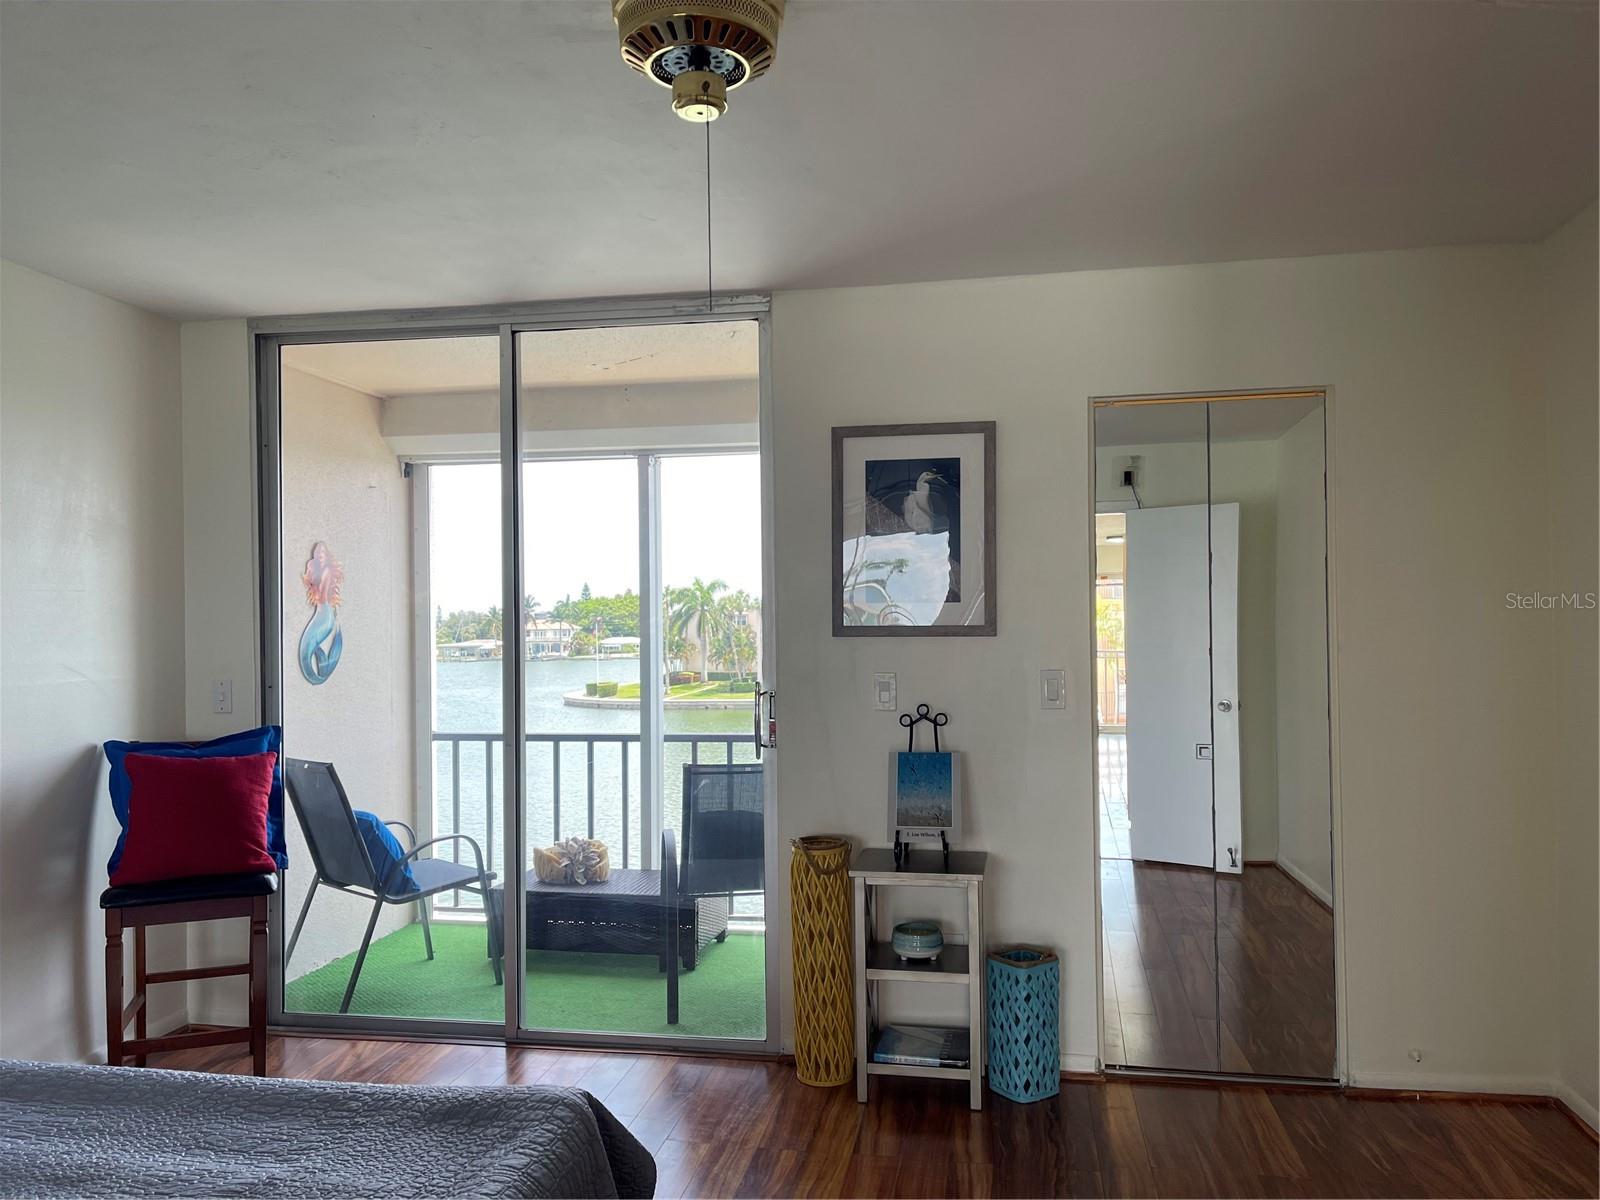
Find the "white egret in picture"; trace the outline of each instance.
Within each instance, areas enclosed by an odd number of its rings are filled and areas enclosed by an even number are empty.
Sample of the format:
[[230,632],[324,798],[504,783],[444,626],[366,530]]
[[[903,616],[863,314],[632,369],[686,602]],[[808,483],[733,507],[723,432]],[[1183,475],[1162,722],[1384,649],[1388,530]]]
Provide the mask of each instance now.
[[961,459],[951,457],[869,460],[864,463],[864,535],[845,543],[845,602],[851,623],[887,625],[933,625],[946,604],[960,603],[961,521],[960,513]]

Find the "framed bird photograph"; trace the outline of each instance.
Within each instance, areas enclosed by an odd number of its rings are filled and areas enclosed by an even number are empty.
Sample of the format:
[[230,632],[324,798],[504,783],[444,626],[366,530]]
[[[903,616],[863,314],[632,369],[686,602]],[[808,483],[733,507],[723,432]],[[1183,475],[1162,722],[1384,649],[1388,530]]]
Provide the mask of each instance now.
[[996,632],[995,422],[837,427],[832,432],[834,636],[993,636]]

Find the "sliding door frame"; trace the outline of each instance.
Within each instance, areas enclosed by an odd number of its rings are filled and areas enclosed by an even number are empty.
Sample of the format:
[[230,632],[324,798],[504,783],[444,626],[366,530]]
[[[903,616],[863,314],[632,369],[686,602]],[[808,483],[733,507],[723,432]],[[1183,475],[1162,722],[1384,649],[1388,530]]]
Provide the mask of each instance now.
[[[1349,1009],[1347,992],[1346,937],[1338,678],[1337,567],[1335,516],[1335,390],[1331,385],[1256,389],[1090,396],[1085,407],[1088,462],[1087,528],[1089,597],[1087,694],[1090,714],[1089,793],[1094,899],[1097,1061],[1101,1071],[1120,1075],[1235,1080],[1262,1083],[1281,1081],[1300,1085],[1338,1087],[1348,1082]],[[1332,1078],[1291,1077],[1106,1064],[1103,931],[1104,923],[1100,875],[1099,775],[1094,581],[1096,576],[1095,516],[1103,510],[1098,500],[1096,412],[1105,407],[1304,398],[1321,397],[1323,417],[1323,508],[1325,528],[1325,648],[1327,664],[1330,831],[1335,987],[1335,1060]],[[1104,510],[1120,512],[1120,505]]]
[[[777,678],[772,451],[770,298],[762,293],[715,298],[662,297],[462,308],[322,314],[259,318],[248,322],[257,475],[258,651],[261,664],[259,710],[265,723],[282,724],[283,611],[280,353],[284,346],[449,337],[495,337],[499,354],[500,437],[503,613],[514,617],[502,653],[504,852],[499,874],[507,883],[503,913],[506,959],[503,1023],[357,1015],[297,1013],[284,1010],[285,903],[281,887],[271,901],[269,1022],[275,1027],[302,1032],[371,1033],[517,1044],[610,1047],[771,1056],[780,1050],[777,937],[765,937],[764,1040],[573,1032],[524,1027],[525,940],[523,936],[522,863],[526,863],[526,724],[521,701],[525,673],[522,570],[521,399],[518,334],[573,329],[755,320],[758,339],[758,424],[762,545],[762,628],[760,678],[770,688]],[[639,458],[641,487],[641,562],[659,578],[659,506],[643,502],[659,499],[659,453],[640,451],[604,455]],[[776,769],[763,771],[765,876],[769,887],[779,878]],[[648,777],[642,773],[642,807],[652,803]],[[777,749],[763,747],[763,760],[775,768]],[[641,707],[641,745],[648,724]],[[671,456],[695,453],[674,447]],[[654,783],[660,793],[660,762]]]

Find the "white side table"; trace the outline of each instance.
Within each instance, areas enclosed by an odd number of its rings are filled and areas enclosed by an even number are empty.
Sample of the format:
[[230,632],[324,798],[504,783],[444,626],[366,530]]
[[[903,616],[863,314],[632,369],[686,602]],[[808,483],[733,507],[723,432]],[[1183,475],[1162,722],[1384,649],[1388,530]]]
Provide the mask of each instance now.
[[[968,1080],[970,1109],[982,1108],[984,1068],[984,953],[982,891],[987,855],[984,851],[950,851],[948,870],[941,851],[910,851],[906,870],[896,870],[891,849],[870,847],[857,853],[849,871],[853,884],[857,1092],[860,1103],[867,1100],[870,1075],[891,1075]],[[929,1067],[872,1062],[872,1049],[884,1021],[878,1001],[878,984],[885,981],[967,986],[970,1065],[965,1068]],[[946,944],[937,961],[904,961],[893,952],[887,933],[880,930],[874,889],[886,887],[929,887],[966,889],[966,944]]]

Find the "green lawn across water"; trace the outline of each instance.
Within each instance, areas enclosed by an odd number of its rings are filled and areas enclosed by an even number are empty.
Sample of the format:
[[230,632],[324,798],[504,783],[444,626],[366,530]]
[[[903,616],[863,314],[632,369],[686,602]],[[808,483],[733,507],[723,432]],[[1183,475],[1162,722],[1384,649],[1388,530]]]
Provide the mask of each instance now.
[[[694,972],[680,974],[680,1024],[666,1024],[666,979],[652,956],[530,951],[525,992],[530,1027],[571,1031],[762,1039],[765,1035],[764,936],[730,931],[725,942],[707,945]],[[352,1014],[481,1021],[504,1024],[504,991],[495,985],[482,925],[445,923],[436,919],[432,926],[435,960],[426,959],[420,923],[414,923],[372,942],[350,1010]],[[285,1002],[287,1012],[337,1013],[355,957],[353,952],[287,983]]]
[[[669,686],[667,694],[667,699],[699,699],[732,701],[737,700],[754,701],[754,682],[747,684],[749,691],[731,692],[726,690],[723,680]],[[640,684],[636,682],[620,683],[615,698],[637,700],[640,696]]]

